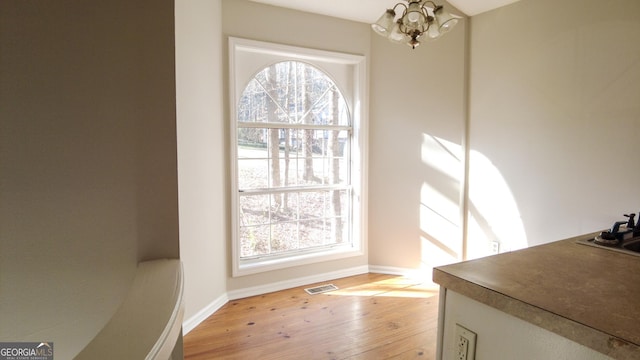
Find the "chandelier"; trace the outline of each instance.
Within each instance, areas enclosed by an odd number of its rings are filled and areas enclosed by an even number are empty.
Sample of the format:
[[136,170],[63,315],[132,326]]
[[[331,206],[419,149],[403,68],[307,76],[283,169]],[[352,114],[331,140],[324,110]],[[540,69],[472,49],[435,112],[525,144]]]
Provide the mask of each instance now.
[[[415,49],[420,43],[419,39],[424,35],[429,39],[437,39],[443,34],[451,30],[457,23],[459,19],[446,12],[445,12],[442,5],[436,5],[434,2],[425,0],[405,0],[409,4],[398,3],[391,9],[387,9],[377,22],[371,25],[373,30],[377,33],[387,38],[393,42],[404,43]],[[399,6],[405,7],[402,15],[396,20],[396,13],[395,9]]]

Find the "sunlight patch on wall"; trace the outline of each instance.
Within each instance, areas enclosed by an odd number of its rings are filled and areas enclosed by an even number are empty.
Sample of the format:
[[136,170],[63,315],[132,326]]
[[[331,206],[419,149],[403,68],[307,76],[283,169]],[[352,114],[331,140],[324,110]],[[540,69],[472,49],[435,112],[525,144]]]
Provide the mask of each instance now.
[[[443,196],[443,194],[432,187],[428,183],[423,183],[421,189],[420,214],[420,227],[422,239],[434,245],[447,255],[455,259],[459,257],[462,244],[461,228],[459,224],[459,205],[455,202]],[[428,255],[432,253],[434,249],[430,246],[423,245],[423,259]]]
[[462,146],[448,141],[431,135],[423,134],[423,138],[421,152],[421,158],[423,163],[428,166],[455,180],[457,186],[459,183],[460,176],[462,173],[461,163],[463,156]]
[[423,174],[424,181],[421,187],[419,210],[422,267],[427,268],[457,261],[477,258],[494,254],[496,247],[501,252],[515,250],[527,247],[527,239],[520,213],[512,193],[506,181],[498,169],[487,157],[475,150],[471,150],[469,156],[469,194],[467,215],[467,232],[466,236],[467,258],[463,259],[462,200],[463,151],[462,146],[424,133],[421,151],[422,162],[425,166]]
[[463,168],[461,163],[462,155],[461,146],[433,136],[423,134],[422,147],[421,151],[422,161],[425,166],[424,176],[425,180],[421,186],[419,212],[422,267],[427,268],[454,262],[461,258],[462,243],[460,197],[460,180]]
[[468,258],[475,258],[492,254],[492,245],[495,241],[499,244],[500,252],[511,251],[527,247],[527,238],[519,210],[509,186],[500,172],[488,158],[475,150],[470,150],[469,180],[469,191],[468,232],[467,236],[468,250]]

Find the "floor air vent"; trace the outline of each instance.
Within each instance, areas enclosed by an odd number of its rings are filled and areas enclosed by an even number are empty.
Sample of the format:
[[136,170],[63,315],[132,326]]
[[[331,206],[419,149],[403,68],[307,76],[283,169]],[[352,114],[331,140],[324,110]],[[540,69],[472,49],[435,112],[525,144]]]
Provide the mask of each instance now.
[[338,290],[338,289],[335,285],[331,284],[327,284],[325,285],[321,285],[316,287],[308,288],[304,289],[307,293],[312,295],[331,291]]

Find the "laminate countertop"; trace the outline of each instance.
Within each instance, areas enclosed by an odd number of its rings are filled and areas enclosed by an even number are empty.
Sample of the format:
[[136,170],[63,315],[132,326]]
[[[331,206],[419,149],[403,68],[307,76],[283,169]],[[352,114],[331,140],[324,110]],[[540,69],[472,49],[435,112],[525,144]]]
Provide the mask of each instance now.
[[580,239],[593,238],[594,234],[580,236],[516,251],[434,268],[433,280],[443,287],[565,337],[616,359],[640,359],[640,257],[576,243]]

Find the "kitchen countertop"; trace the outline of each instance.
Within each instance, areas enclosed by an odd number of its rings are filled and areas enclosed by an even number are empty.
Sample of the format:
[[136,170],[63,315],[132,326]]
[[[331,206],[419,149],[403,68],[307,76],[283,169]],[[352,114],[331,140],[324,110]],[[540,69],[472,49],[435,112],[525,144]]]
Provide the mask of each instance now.
[[617,359],[640,359],[640,257],[576,243],[578,239],[594,238],[595,233],[581,236],[511,252],[434,268],[433,280],[444,287],[560,335],[595,350]]

